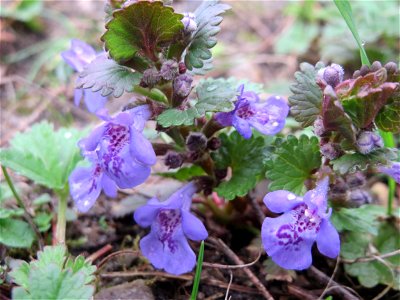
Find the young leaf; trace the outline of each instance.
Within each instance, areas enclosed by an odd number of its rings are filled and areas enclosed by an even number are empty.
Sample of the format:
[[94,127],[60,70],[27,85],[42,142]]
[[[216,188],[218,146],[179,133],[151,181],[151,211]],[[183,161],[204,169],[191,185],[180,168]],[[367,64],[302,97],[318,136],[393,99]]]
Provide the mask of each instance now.
[[20,248],[30,248],[35,238],[35,234],[30,226],[27,222],[20,220],[14,219],[8,218],[10,219],[0,219],[0,244],[3,244],[9,247]]
[[174,172],[168,172],[158,173],[156,174],[164,177],[176,179],[180,181],[187,181],[196,176],[201,176],[206,175],[205,171],[199,166],[195,165],[193,165],[189,167],[180,168],[178,171]]
[[393,97],[393,100],[386,105],[380,110],[375,119],[375,123],[379,129],[387,132],[391,132],[396,134],[400,133],[400,95],[396,96],[398,97]]
[[192,107],[185,110],[183,110],[175,108],[168,109],[158,116],[157,119],[158,124],[159,124],[164,127],[176,126],[185,125],[191,125],[193,124],[195,119],[201,116],[201,115],[195,107]]
[[61,189],[65,187],[69,175],[76,165],[81,159],[77,145],[78,139],[85,134],[85,131],[67,128],[61,128],[55,132],[52,124],[45,121],[32,126],[30,130],[23,133],[19,133],[12,139],[10,148],[0,149],[0,163],[29,178],[37,183],[52,189]]
[[290,106],[291,113],[295,119],[297,121],[301,123],[303,127],[311,126],[320,113],[322,104],[323,95],[319,86],[317,85],[316,80],[318,70],[324,67],[324,63],[318,62],[315,67],[307,63],[300,64],[300,70],[295,73],[296,82],[289,88],[293,94],[288,99]]
[[88,285],[93,279],[93,274],[96,268],[85,262],[83,257],[79,257],[74,261],[69,258],[66,264],[67,256],[66,249],[62,246],[49,247],[38,253],[38,259],[31,262],[30,264],[24,263],[15,269],[10,274],[16,283],[22,286],[12,289],[13,299],[18,299],[22,296],[22,299],[90,299],[94,291],[94,286]]
[[267,169],[266,176],[271,182],[269,186],[270,191],[280,190],[281,189],[288,190],[296,194],[302,194],[305,190],[304,182],[310,177],[312,171],[320,167],[321,163],[321,156],[319,150],[319,143],[317,137],[310,137],[303,135],[298,138],[289,135],[285,141],[277,147],[273,157],[267,161]]
[[385,165],[390,161],[397,159],[397,149],[382,148],[384,149],[378,149],[365,155],[358,153],[354,153],[346,154],[337,159],[331,161],[333,166],[333,170],[341,174],[352,173],[358,171],[364,171],[370,166],[381,164]]
[[151,2],[147,1],[139,1],[114,12],[112,20],[106,24],[107,32],[100,38],[105,42],[105,46],[112,58],[119,63],[123,63],[135,58],[142,56],[146,57],[154,61],[157,60],[157,54],[163,46],[168,46],[180,33],[184,28],[181,20],[183,16],[175,13],[172,7],[164,6],[162,2],[158,1]]
[[197,25],[197,29],[193,34],[193,38],[186,52],[185,59],[185,63],[188,70],[192,70],[196,75],[202,73],[202,69],[205,65],[206,61],[209,67],[210,60],[212,56],[210,49],[216,45],[217,41],[216,36],[220,29],[219,25],[223,19],[220,15],[230,8],[230,6],[226,4],[220,4],[218,0],[212,0],[210,1],[203,1],[201,5],[194,12]]
[[236,130],[229,136],[222,134],[220,136],[222,144],[220,149],[212,154],[215,161],[217,169],[224,169],[231,166],[232,172],[232,177],[227,181],[222,182],[215,190],[219,195],[227,200],[231,200],[238,196],[244,196],[256,185],[258,176],[260,176],[264,169],[264,166],[262,162],[265,156],[264,149],[265,146],[264,139],[260,137],[253,137],[248,140],[244,139]]
[[90,64],[89,63],[79,75],[76,85],[77,88],[90,88],[94,92],[101,91],[101,96],[107,96],[111,94],[118,99],[124,92],[132,92],[135,85],[139,84],[142,76],[140,73],[136,72],[132,69],[118,64],[113,60],[107,58],[105,54],[97,56]]

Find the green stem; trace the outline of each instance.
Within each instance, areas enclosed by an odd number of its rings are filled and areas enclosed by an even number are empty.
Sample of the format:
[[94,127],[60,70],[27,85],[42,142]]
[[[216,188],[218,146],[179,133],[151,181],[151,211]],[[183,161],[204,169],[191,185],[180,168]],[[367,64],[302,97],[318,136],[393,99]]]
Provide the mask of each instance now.
[[148,88],[144,88],[139,86],[135,86],[133,90],[133,92],[134,92],[149,98],[155,101],[168,104],[168,99],[165,94],[161,91],[155,88],[154,88],[150,90]]
[[[388,200],[387,214],[388,216],[392,215],[393,209],[393,201],[395,193],[396,184],[393,178],[389,177],[388,180],[388,185],[389,189]],[[391,148],[395,148],[395,143],[394,138],[392,133],[379,130],[380,134],[383,140],[385,147]]]
[[68,195],[64,190],[60,192],[59,191],[58,196],[59,200],[58,205],[57,219],[56,232],[56,239],[57,245],[65,245],[66,235],[66,217],[67,203]]

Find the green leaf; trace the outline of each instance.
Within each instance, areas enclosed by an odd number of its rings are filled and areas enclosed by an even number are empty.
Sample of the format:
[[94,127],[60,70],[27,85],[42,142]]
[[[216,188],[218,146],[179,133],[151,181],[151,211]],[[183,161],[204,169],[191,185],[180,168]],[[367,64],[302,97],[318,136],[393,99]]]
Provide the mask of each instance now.
[[40,212],[36,214],[34,218],[34,222],[35,222],[40,232],[45,232],[49,230],[51,226],[51,222],[53,218],[52,214],[45,212]]
[[13,299],[43,299],[90,299],[94,291],[94,287],[87,284],[94,280],[93,272],[97,269],[85,261],[83,257],[79,256],[74,260],[67,258],[67,253],[65,247],[61,246],[47,247],[38,254],[38,259],[33,261],[29,264],[25,262],[10,273],[16,283],[22,286],[12,289]]
[[400,95],[397,96],[399,97],[394,98],[391,102],[386,105],[380,110],[375,119],[375,122],[378,128],[384,131],[389,132],[396,133],[396,134],[400,133]]
[[265,157],[264,148],[265,146],[264,139],[260,137],[257,138],[245,139],[235,130],[230,136],[223,134],[220,135],[222,146],[216,152],[212,153],[213,158],[216,164],[217,169],[224,169],[231,166],[232,172],[232,177],[227,181],[220,183],[218,187],[215,190],[219,195],[227,200],[231,200],[238,196],[245,196],[257,183],[257,177],[261,175],[264,169],[264,166],[262,162]]
[[77,164],[81,159],[77,145],[78,140],[85,134],[85,131],[69,128],[61,128],[55,132],[52,124],[45,121],[40,123],[33,125],[30,130],[23,133],[19,133],[12,139],[10,148],[0,149],[0,163],[29,178],[37,183],[52,189],[63,189],[67,183],[68,177]]
[[353,35],[360,50],[361,61],[363,65],[366,65],[370,66],[370,63],[367,55],[364,48],[353,19],[352,11],[350,3],[348,0],[334,0],[334,2]]
[[284,142],[277,146],[274,155],[267,163],[267,169],[266,176],[271,182],[268,190],[273,191],[282,189],[287,190],[299,195],[305,192],[304,182],[310,178],[312,171],[320,167],[321,163],[321,156],[319,150],[319,143],[317,137],[310,137],[303,135],[298,138],[289,135]]
[[140,83],[142,75],[130,68],[118,64],[113,60],[108,58],[104,55],[99,55],[89,64],[85,68],[79,75],[80,77],[77,82],[76,87],[85,89],[90,88],[94,92],[100,91],[102,96],[112,95],[117,98],[121,96],[125,92],[133,92],[134,86]]
[[263,85],[233,78],[224,79],[220,78],[216,79],[212,78],[208,78],[199,82],[196,88],[196,92],[198,99],[196,103],[192,107],[185,110],[176,108],[168,109],[158,116],[157,122],[164,127],[184,125],[192,125],[195,119],[202,116],[207,112],[228,112],[234,109],[234,102],[236,98],[238,87],[244,83],[246,91],[252,91],[258,93],[262,92]]
[[366,155],[356,152],[357,153],[346,154],[337,159],[331,161],[333,166],[333,170],[341,174],[352,173],[358,171],[365,171],[368,167],[380,164],[386,165],[389,161],[397,159],[397,149],[382,148],[374,151]]
[[[193,34],[192,40],[186,52],[184,60],[187,68],[196,74],[202,73],[202,69],[205,65],[206,61],[209,65],[212,55],[210,49],[214,47],[217,43],[216,35],[220,30],[219,24],[221,23],[223,19],[220,15],[230,8],[230,6],[226,4],[220,4],[218,0],[212,0],[210,1],[203,1],[201,5],[194,11],[195,18],[197,25],[197,29]],[[209,66],[207,66],[208,70]]]
[[175,172],[168,172],[158,173],[156,174],[164,177],[171,178],[172,178],[176,179],[180,181],[187,181],[196,176],[201,176],[206,175],[205,171],[199,166],[195,165],[193,165],[189,167],[184,167]]
[[139,57],[144,56],[154,61],[157,60],[157,53],[160,53],[162,47],[169,46],[177,37],[183,29],[183,25],[181,21],[183,15],[174,13],[173,7],[164,6],[162,2],[157,1],[153,2],[145,1],[139,1],[118,10],[113,13],[113,19],[106,24],[107,32],[100,38],[105,42],[105,46],[112,58],[119,63],[128,61]]
[[331,220],[335,227],[340,232],[344,230],[358,232],[365,232],[370,233],[374,235],[378,235],[378,226],[379,224],[377,218],[385,215],[385,211],[384,207],[379,206],[375,205],[364,205],[358,208],[342,208],[338,211],[334,211],[332,215]]
[[43,2],[40,0],[21,0],[16,3],[10,2],[11,3],[3,2],[1,3],[0,16],[3,17],[11,18],[18,21],[27,22],[40,15],[42,11],[43,7]]
[[1,207],[0,208],[0,219],[7,219],[16,216],[22,216],[24,214],[24,210],[19,208],[15,209],[9,209]]
[[315,67],[307,63],[300,64],[300,70],[295,73],[296,82],[289,88],[293,94],[288,99],[293,117],[305,127],[312,125],[320,113],[322,104],[323,95],[319,86],[317,85],[316,80],[318,70],[324,67],[324,63],[318,62]]
[[24,221],[15,219],[0,219],[0,243],[5,245],[9,247],[20,248],[30,248],[35,238],[35,234],[28,223]]

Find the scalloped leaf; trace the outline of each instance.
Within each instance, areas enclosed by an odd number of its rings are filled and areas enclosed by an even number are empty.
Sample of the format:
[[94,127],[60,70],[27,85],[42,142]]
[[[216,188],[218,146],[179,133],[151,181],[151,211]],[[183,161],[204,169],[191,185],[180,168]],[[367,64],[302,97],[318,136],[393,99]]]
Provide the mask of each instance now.
[[82,88],[86,89],[90,87],[93,92],[101,91],[101,95],[104,96],[112,95],[116,98],[120,97],[125,92],[132,92],[135,85],[139,84],[142,76],[142,74],[136,72],[132,69],[118,64],[113,60],[107,58],[105,54],[96,57],[91,63],[87,65],[81,73],[80,73],[76,83],[76,88]]
[[219,196],[223,197],[227,200],[231,200],[237,197],[245,196],[256,184],[258,179],[264,170],[264,166],[262,162],[266,154],[265,149],[265,140],[261,137],[253,137],[250,139],[244,139],[236,130],[229,136],[222,134],[220,136],[222,145],[219,150],[211,154],[216,163],[216,167],[219,169],[224,169],[231,166],[232,172],[232,177],[227,181],[222,182],[215,190]]
[[195,10],[194,14],[196,18],[197,29],[193,34],[192,40],[187,50],[186,49],[185,62],[187,68],[195,74],[200,74],[204,73],[203,67],[211,68],[211,61],[210,60],[212,56],[210,49],[214,47],[217,43],[216,35],[220,30],[219,24],[221,23],[223,19],[221,15],[231,7],[228,5],[219,3],[219,0],[212,0],[208,1],[203,1],[201,5]]
[[201,115],[194,106],[185,110],[182,110],[177,108],[173,108],[165,110],[164,112],[157,117],[157,121],[161,126],[165,127],[185,125],[188,126],[193,124],[195,119],[201,116]]
[[333,170],[341,174],[352,173],[358,171],[365,171],[368,167],[381,164],[383,165],[387,165],[389,161],[397,160],[397,149],[391,148],[382,148],[371,152],[366,155],[356,152],[357,153],[346,154],[337,159],[330,161],[333,166]]
[[384,106],[381,110],[377,115],[375,119],[375,122],[378,128],[384,131],[389,132],[396,133],[400,133],[400,92],[395,99],[390,103]]
[[158,59],[156,54],[160,52],[162,47],[169,46],[179,35],[184,28],[181,21],[183,15],[175,13],[172,7],[164,6],[162,2],[158,1],[151,2],[147,1],[139,1],[117,10],[113,14],[113,19],[106,24],[106,32],[101,39],[105,42],[105,46],[114,60],[120,63],[128,61],[138,56],[144,56],[154,61]]
[[304,182],[311,177],[312,171],[320,167],[321,163],[321,155],[319,149],[319,140],[315,137],[308,138],[310,137],[303,135],[298,138],[292,136],[288,136],[287,139],[277,146],[273,157],[267,161],[267,168],[266,177],[271,181],[269,185],[269,190],[273,191],[282,189],[287,190],[299,195],[305,192]]
[[323,94],[319,86],[316,84],[317,71],[325,66],[322,62],[318,62],[315,67],[308,63],[300,63],[300,71],[298,71],[294,74],[296,82],[289,88],[293,94],[288,99],[291,113],[297,122],[298,121],[304,127],[311,126],[314,122],[320,113],[322,104]]

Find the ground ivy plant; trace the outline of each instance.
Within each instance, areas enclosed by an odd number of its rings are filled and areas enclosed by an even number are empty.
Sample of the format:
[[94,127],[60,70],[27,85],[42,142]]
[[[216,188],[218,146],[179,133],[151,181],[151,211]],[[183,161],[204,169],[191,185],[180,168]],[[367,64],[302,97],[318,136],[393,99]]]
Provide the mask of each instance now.
[[[391,201],[387,213],[373,205],[365,180],[370,177],[383,178],[385,174],[400,182],[400,167],[397,148],[385,145],[381,136],[400,132],[400,73],[395,62],[374,62],[371,66],[364,65],[351,76],[338,64],[301,63],[287,100],[283,95],[265,95],[261,84],[230,78],[200,78],[212,68],[212,49],[216,44],[223,16],[231,7],[216,0],[202,2],[194,12],[178,12],[165,1],[107,1],[105,31],[101,38],[105,49],[99,53],[83,41],[73,40],[70,48],[61,53],[64,61],[78,72],[74,96],[76,106],[83,99],[89,111],[96,115],[101,122],[89,132],[63,128],[56,130],[47,121],[37,124],[29,131],[16,135],[9,147],[1,150],[0,161],[2,165],[53,191],[58,197],[58,211],[55,238],[57,246],[47,247],[30,263],[24,263],[10,273],[17,286],[13,291],[13,298],[90,298],[95,290],[92,285],[94,268],[81,257],[71,259],[65,248],[66,207],[69,194],[77,210],[84,213],[91,209],[102,192],[109,198],[116,198],[119,190],[137,187],[148,180],[154,165],[159,162],[171,170],[156,173],[185,183],[164,201],[154,197],[134,212],[134,220],[139,225],[151,231],[139,241],[141,253],[156,268],[177,275],[193,271],[197,258],[187,240],[204,241],[209,234],[202,220],[192,211],[193,205],[208,207],[216,217],[228,214],[230,201],[250,201],[252,189],[262,180],[268,180],[269,185],[263,200],[269,213],[260,228],[263,247],[274,263],[289,270],[304,270],[312,265],[312,248],[315,242],[320,253],[329,258],[341,256],[346,262],[344,270],[368,288],[382,282],[398,290],[398,255],[375,261],[356,261],[360,257],[385,254],[395,251],[399,246],[392,234],[396,232]],[[26,221],[22,220],[23,210],[1,206],[0,211],[1,236],[0,242],[11,247],[30,247],[36,237]],[[105,109],[107,102],[123,95],[131,96],[114,115]],[[288,115],[298,122],[299,130],[290,132],[284,129]],[[145,127],[154,123],[158,134],[156,139],[149,140]],[[205,200],[201,203],[192,203],[195,194]],[[9,238],[24,231],[24,240]]]

